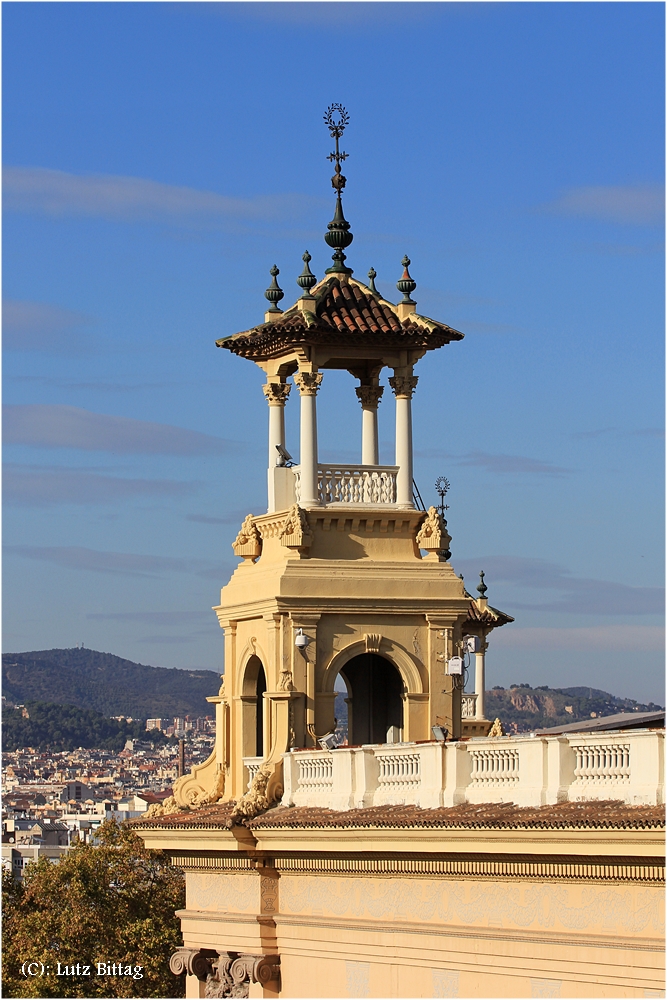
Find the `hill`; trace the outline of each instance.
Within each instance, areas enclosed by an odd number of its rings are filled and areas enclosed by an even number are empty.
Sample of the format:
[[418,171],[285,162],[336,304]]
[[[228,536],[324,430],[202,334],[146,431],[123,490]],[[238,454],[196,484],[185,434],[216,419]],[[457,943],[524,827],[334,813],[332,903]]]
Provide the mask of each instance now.
[[527,684],[512,685],[507,689],[496,687],[486,693],[486,717],[491,720],[499,717],[506,732],[523,732],[607,716],[623,712],[642,711],[656,711],[662,707],[652,703],[641,704],[632,699],[619,698],[601,690],[582,686],[554,689],[545,685],[534,688]]
[[136,663],[111,654],[87,649],[74,648],[3,654],[3,693],[8,702],[23,704],[29,701],[69,705],[98,712],[105,716],[125,715],[138,719],[192,715],[203,716],[212,714],[212,707],[205,697],[217,694],[220,684],[220,675],[212,671],[161,668]]
[[149,740],[154,743],[166,743],[167,737],[161,732],[153,730],[147,738],[143,721],[129,722],[105,717],[97,712],[68,705],[33,702],[26,702],[23,710],[2,705],[2,750],[8,752],[30,747],[40,750],[67,751],[83,748],[121,751],[127,740]]

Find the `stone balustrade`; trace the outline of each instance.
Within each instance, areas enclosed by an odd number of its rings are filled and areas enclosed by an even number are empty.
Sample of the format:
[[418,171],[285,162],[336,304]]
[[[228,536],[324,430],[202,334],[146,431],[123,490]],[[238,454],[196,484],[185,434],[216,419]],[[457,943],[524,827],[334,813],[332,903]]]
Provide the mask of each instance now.
[[664,803],[664,773],[663,756],[664,730],[637,730],[596,734],[572,734],[556,736],[520,736],[452,742],[409,743],[337,748],[333,751],[319,750],[292,751],[284,755],[284,805],[323,807],[341,810],[393,804],[410,804],[426,808],[471,803],[510,803],[533,807],[565,801],[618,800],[630,805]]
[[263,759],[262,757],[243,757],[243,763],[247,771],[247,783],[246,787],[248,790],[262,763]]
[[[327,505],[332,503],[381,505],[386,504],[396,504],[398,466],[362,465],[335,465],[329,464],[317,466],[318,495],[320,502]],[[301,498],[301,471],[299,465],[290,469],[294,475],[295,499],[298,504]]]
[[476,715],[477,694],[469,693],[463,693],[461,701],[461,719],[474,719]]

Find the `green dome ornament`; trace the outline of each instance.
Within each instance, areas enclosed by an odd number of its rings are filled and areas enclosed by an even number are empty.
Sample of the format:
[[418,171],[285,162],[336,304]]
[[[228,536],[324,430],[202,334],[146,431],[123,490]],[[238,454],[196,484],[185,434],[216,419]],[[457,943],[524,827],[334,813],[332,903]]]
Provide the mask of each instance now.
[[410,296],[412,292],[416,289],[417,283],[411,277],[408,270],[411,263],[410,259],[405,255],[401,262],[404,268],[404,272],[401,278],[396,285],[397,289],[403,294],[403,298],[399,304],[417,305]]
[[368,287],[372,293],[379,296],[380,294],[376,288],[374,279],[378,274],[372,266],[368,272],[369,283]]
[[284,292],[279,286],[277,282],[277,276],[280,272],[275,264],[270,270],[272,278],[271,284],[264,293],[267,300],[272,304],[268,311],[272,313],[282,313],[277,304],[284,296]]
[[305,296],[310,296],[310,290],[317,282],[317,277],[310,271],[309,264],[312,258],[307,250],[302,256],[302,260],[304,261],[304,268],[301,274],[297,277],[296,282],[303,290]]

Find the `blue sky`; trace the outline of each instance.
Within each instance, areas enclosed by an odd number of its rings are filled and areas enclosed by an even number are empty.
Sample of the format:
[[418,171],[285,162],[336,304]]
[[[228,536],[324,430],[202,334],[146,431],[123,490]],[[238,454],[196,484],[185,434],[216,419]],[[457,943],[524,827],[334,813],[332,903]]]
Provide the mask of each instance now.
[[[490,638],[488,684],[592,685],[641,700],[662,701],[663,465],[663,5],[658,3],[111,3],[6,3],[3,8],[4,168],[5,650],[84,645],[157,665],[222,669],[222,637],[211,609],[236,562],[229,546],[245,513],[265,510],[266,407],[259,368],[214,348],[215,339],[261,322],[272,263],[291,305],[304,249],[321,278],[330,254],[322,239],[333,210],[324,110],[334,100],[348,107],[345,210],[355,236],[347,260],[362,280],[372,264],[380,290],[395,302],[402,254],[410,255],[419,311],[464,331],[466,338],[422,360],[414,403],[416,479],[428,503],[438,474],[448,476],[453,563],[473,589],[484,568],[491,602],[517,619]],[[328,372],[318,400],[321,454],[325,460],[359,461],[360,413],[350,377]],[[393,412],[390,396],[380,407],[381,460],[392,462]],[[298,451],[297,400],[287,413],[288,447]]]

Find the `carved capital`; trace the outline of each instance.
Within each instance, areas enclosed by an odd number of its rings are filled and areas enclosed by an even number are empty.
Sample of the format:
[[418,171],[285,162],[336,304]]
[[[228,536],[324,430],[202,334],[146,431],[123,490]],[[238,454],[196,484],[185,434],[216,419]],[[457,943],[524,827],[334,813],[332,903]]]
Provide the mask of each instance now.
[[362,409],[377,409],[384,390],[384,386],[374,385],[360,385],[355,391],[361,403]]
[[263,392],[267,400],[269,406],[280,406],[284,407],[287,401],[291,389],[291,385],[286,383],[276,383],[270,382],[262,386]]
[[413,394],[418,382],[418,376],[403,376],[395,375],[388,380],[396,398],[403,398],[412,399]]
[[308,549],[312,543],[313,537],[306,511],[295,503],[290,509],[279,535],[282,545],[288,548],[300,550]]
[[316,395],[320,387],[323,377],[322,373],[310,372],[299,372],[294,375],[294,382],[297,386],[301,395],[305,395],[312,396]]
[[210,949],[199,949],[199,950],[180,948],[171,956],[169,964],[171,972],[176,976],[185,973],[196,976],[200,981],[206,981],[207,976],[211,974],[213,964],[218,958],[218,952]]
[[235,554],[240,557],[253,562],[260,556],[262,548],[262,540],[258,530],[254,522],[253,515],[247,515],[235,540],[232,545]]

